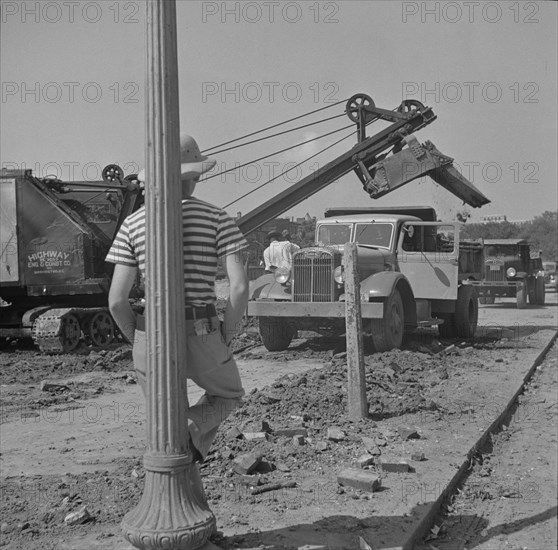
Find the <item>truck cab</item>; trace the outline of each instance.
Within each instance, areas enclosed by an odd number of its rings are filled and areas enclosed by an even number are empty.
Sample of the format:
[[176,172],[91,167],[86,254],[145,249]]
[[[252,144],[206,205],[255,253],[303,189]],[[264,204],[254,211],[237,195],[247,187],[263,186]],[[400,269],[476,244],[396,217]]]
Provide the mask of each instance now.
[[459,222],[437,222],[434,209],[427,207],[378,207],[372,208],[333,208],[326,211],[325,217],[316,223],[316,246],[303,249],[294,255],[291,270],[284,269],[257,279],[253,284],[247,313],[259,317],[260,333],[265,346],[271,350],[286,349],[298,329],[308,329],[323,333],[343,334],[345,313],[343,250],[346,242],[358,243],[357,269],[360,281],[361,308],[365,329],[371,336],[377,351],[384,351],[401,346],[405,332],[420,326],[447,325],[441,331],[449,336],[455,325],[456,303],[466,293],[467,313],[464,322],[460,311],[459,336],[472,336],[476,327],[477,303],[476,294],[471,287],[460,290],[463,281],[480,273],[482,251],[477,247],[472,254],[459,246]]

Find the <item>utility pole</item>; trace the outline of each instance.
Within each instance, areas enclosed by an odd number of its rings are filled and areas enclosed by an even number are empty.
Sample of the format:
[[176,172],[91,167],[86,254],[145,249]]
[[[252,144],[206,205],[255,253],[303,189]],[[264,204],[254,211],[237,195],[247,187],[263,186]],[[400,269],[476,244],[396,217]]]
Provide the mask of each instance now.
[[144,492],[138,505],[123,518],[122,527],[125,538],[135,547],[143,549],[195,550],[204,546],[216,528],[215,517],[208,507],[197,465],[193,461],[188,445],[188,404],[187,399],[185,331],[181,204],[176,9],[175,0],[147,0],[146,25],[147,47],[146,120],[146,293],[147,379],[146,389],[147,451],[144,456],[145,480]]
[[357,245],[353,243],[346,243],[344,247],[344,259],[346,314],[346,338],[348,385],[348,414],[351,419],[357,420],[368,417],[368,406],[367,402],[363,347],[361,306],[360,283],[357,267]]

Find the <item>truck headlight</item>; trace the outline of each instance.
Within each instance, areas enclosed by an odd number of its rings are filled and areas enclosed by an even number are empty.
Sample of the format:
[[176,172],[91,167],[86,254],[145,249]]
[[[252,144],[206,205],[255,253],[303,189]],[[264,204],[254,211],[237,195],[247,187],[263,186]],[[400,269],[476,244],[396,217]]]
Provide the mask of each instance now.
[[339,284],[343,284],[344,282],[344,275],[343,266],[340,265],[335,268],[334,273],[333,272],[335,282]]
[[516,269],[513,267],[509,267],[506,272],[506,276],[510,278],[512,278],[516,276]]
[[276,282],[281,283],[279,284],[284,284],[289,280],[290,276],[290,270],[286,268],[282,267],[280,267],[275,270],[274,275]]

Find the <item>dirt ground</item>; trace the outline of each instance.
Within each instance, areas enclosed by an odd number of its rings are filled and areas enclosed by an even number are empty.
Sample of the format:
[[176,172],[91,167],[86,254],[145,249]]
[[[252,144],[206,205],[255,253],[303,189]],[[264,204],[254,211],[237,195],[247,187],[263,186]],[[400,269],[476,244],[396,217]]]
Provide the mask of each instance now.
[[434,523],[435,529],[426,536],[427,542],[420,550],[472,550],[497,550],[550,549],[557,547],[557,509],[556,505],[558,460],[558,438],[556,430],[558,423],[558,407],[556,390],[558,382],[558,359],[555,344],[510,413],[502,427],[475,456],[471,470],[457,492]]
[[[333,550],[358,548],[359,536],[375,550],[400,546],[438,495],[439,485],[452,477],[471,446],[518,388],[532,363],[555,332],[558,318],[556,295],[549,295],[548,305],[518,311],[510,301],[481,307],[478,337],[470,342],[440,340],[434,330],[422,331],[410,338],[403,349],[377,355],[368,350],[365,358],[369,418],[354,422],[347,417],[346,355],[343,339],[298,338],[286,352],[271,353],[262,348],[252,323],[233,343],[247,393],[243,406],[227,419],[201,472],[208,503],[217,518],[218,533],[211,540],[225,550],[236,548],[278,550],[327,548]],[[2,465],[0,546],[7,549],[127,550],[132,547],[122,539],[119,525],[124,514],[135,506],[142,493],[144,473],[145,405],[135,378],[129,345],[115,345],[110,350],[96,351],[84,347],[67,356],[45,356],[19,343],[1,352]],[[491,533],[491,522],[513,523],[516,534],[529,529],[529,542],[512,548],[542,549],[557,538],[531,529],[532,503],[519,498],[511,511],[503,507],[498,516],[487,521],[488,512],[476,511],[486,521],[468,527],[478,546],[439,546],[442,536],[426,542],[434,548],[509,548],[505,546],[480,546],[483,530]],[[372,493],[338,484],[337,473],[352,464],[369,449],[375,459],[368,468],[382,479],[382,490]],[[535,447],[538,435],[523,423],[509,432],[520,437],[513,460],[520,467],[545,461],[554,468],[552,456]],[[546,364],[540,374],[550,408],[538,417],[543,428],[555,421],[556,361]],[[261,455],[261,462],[252,474],[244,477],[233,470],[234,459],[248,451]],[[412,467],[408,473],[385,473],[380,463],[404,460]],[[89,517],[82,522],[69,525],[64,518],[86,505]],[[254,495],[254,488],[290,481],[290,487]],[[233,427],[240,433],[267,432],[265,438],[252,440],[232,434]],[[282,435],[281,428],[299,429],[303,438]],[[555,480],[542,477],[535,481],[555,491]],[[201,394],[199,388],[189,387],[190,402]],[[538,402],[526,394],[527,411]],[[415,454],[425,453],[426,461],[411,461]],[[409,426],[414,433],[409,439],[404,430]],[[41,389],[44,380],[54,385]],[[456,500],[455,511],[463,511]]]

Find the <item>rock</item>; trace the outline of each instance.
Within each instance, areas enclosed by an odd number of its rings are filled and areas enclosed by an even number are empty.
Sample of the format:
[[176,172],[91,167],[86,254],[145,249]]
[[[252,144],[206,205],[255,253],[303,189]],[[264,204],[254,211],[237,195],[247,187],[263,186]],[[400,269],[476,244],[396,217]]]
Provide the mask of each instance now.
[[363,445],[366,450],[370,455],[377,456],[381,454],[381,452],[379,448],[374,439],[367,437],[364,436],[360,438],[363,444]]
[[425,454],[423,453],[413,453],[411,456],[411,460],[416,461],[424,461],[425,459]]
[[387,441],[385,439],[381,438],[376,438],[374,441],[378,447],[384,447],[387,445]]
[[262,458],[262,454],[252,453],[248,453],[246,454],[240,455],[233,460],[233,469],[236,473],[241,474],[249,474],[257,467],[260,462]]
[[225,438],[226,440],[241,439],[243,436],[242,432],[240,431],[238,427],[234,426],[226,433]]
[[353,461],[354,466],[361,469],[374,463],[375,457],[369,454],[364,454],[359,457]]
[[301,446],[305,445],[305,439],[303,435],[294,435],[292,439],[292,444],[296,446]]
[[71,389],[66,385],[57,383],[52,383],[45,380],[43,381],[42,381],[40,385],[40,389],[41,391],[50,392],[63,391]]
[[89,512],[86,506],[82,506],[81,508],[74,512],[69,513],[65,518],[64,522],[69,525],[76,525],[82,523],[91,517]]
[[329,446],[328,446],[327,442],[323,441],[318,441],[315,446],[316,450],[320,452],[326,451],[327,450]]
[[7,522],[2,522],[2,524],[0,526],[0,532],[3,533],[8,533],[12,530]]
[[371,492],[377,491],[381,486],[381,479],[375,474],[369,471],[353,468],[347,468],[339,473],[337,477],[338,484],[345,486],[349,486],[366,491]]
[[397,429],[400,436],[403,440],[418,439],[420,439],[420,435],[418,433],[414,428],[407,426],[400,425]]
[[327,429],[327,437],[328,439],[336,442],[344,440],[346,437],[346,435],[344,431],[337,427],[331,427]]

